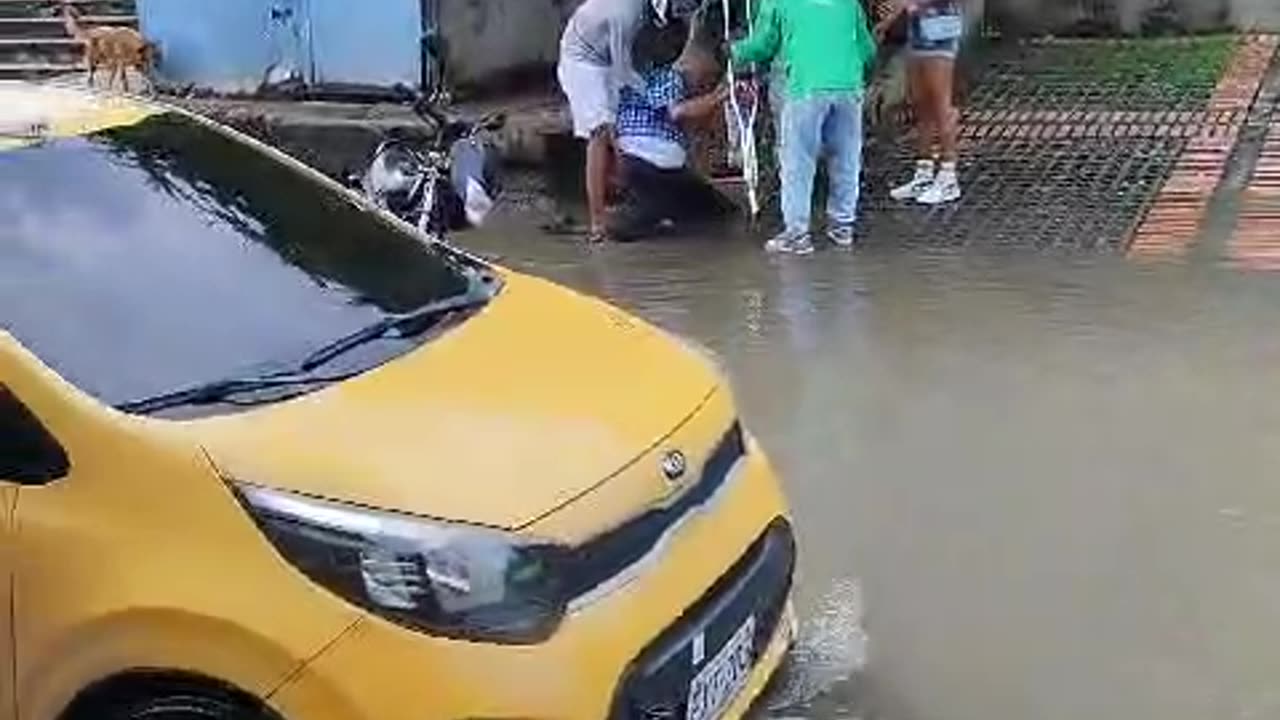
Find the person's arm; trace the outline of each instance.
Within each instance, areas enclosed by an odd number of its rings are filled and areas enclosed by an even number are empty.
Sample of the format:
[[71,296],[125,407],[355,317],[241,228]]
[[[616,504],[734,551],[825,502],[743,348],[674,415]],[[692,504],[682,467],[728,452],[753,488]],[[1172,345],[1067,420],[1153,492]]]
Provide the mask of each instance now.
[[642,79],[634,66],[632,51],[634,42],[644,15],[644,4],[648,0],[624,0],[619,6],[619,13],[609,22],[609,39],[611,64],[611,78],[616,88],[629,87],[639,87]]
[[673,119],[681,123],[697,123],[717,114],[728,98],[730,91],[728,85],[722,85],[713,91],[681,102],[671,108],[670,112]]
[[873,32],[876,38],[882,39],[895,22],[905,13],[915,13],[917,4],[914,0],[892,2],[892,9],[885,17],[876,22]]
[[753,30],[747,38],[733,45],[731,55],[734,62],[741,64],[753,64],[769,62],[777,55],[781,41],[780,12],[776,0],[764,0],[758,11]]
[[878,42],[869,26],[869,21],[860,3],[855,3],[855,9],[857,14],[855,43],[856,51],[864,69],[871,64],[877,53]]
[[673,68],[652,77],[646,88],[645,101],[648,106],[657,109],[664,109],[672,120],[682,124],[696,122],[714,113],[727,97],[727,91],[722,88],[695,98],[686,98],[687,82],[680,72]]

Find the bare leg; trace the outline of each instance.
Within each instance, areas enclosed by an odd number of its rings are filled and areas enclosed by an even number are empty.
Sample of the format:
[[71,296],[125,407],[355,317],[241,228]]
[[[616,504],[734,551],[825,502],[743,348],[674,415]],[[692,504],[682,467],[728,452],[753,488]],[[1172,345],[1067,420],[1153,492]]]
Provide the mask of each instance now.
[[908,58],[908,93],[911,106],[915,116],[916,140],[916,160],[914,173],[907,183],[891,189],[890,195],[893,199],[901,201],[917,199],[929,186],[933,181],[937,170],[935,155],[938,124],[934,115],[934,107],[930,100],[928,78],[921,58]]
[[606,232],[608,192],[611,172],[614,162],[613,127],[603,126],[594,132],[588,142],[586,164],[586,186],[590,228],[593,238],[599,239]]
[[958,158],[958,112],[953,104],[954,82],[954,61],[947,58],[928,58],[923,63],[923,71],[927,79],[928,99],[936,125],[937,139],[941,147],[943,161],[954,163]]
[[924,59],[913,58],[908,61],[908,90],[911,106],[915,115],[917,155],[917,159],[927,159],[933,157],[937,140],[937,126],[930,94],[929,82]]
[[[88,75],[88,85],[92,88],[95,84],[95,79],[97,68],[96,62],[92,55],[88,55],[87,59]],[[85,53],[89,53],[88,47]]]
[[616,145],[611,143],[610,151],[607,155],[607,161],[605,174],[607,191],[606,196],[606,208],[615,198],[621,187],[620,168],[620,160]]
[[918,202],[927,205],[936,205],[958,201],[962,194],[957,165],[958,158],[957,139],[958,114],[952,104],[954,60],[943,57],[932,57],[923,59],[927,104],[934,122],[936,137],[941,147],[942,157],[932,186],[917,197]]
[[123,90],[126,94],[130,90],[129,86],[128,75],[129,69],[127,65],[122,63],[118,65],[118,72]]

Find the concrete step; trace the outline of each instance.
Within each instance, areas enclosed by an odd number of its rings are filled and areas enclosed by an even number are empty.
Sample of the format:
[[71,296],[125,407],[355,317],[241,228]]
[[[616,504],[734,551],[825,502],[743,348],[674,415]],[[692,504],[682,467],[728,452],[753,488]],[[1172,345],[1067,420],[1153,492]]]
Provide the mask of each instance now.
[[0,63],[13,64],[73,64],[78,62],[83,54],[83,47],[80,42],[69,38],[0,38]]
[[[59,17],[0,17],[0,38],[63,38],[68,37],[62,21]],[[114,26],[137,27],[138,21],[136,15],[94,15],[82,17],[82,22],[87,26],[91,27],[107,25]]]
[[[58,12],[57,4],[48,0],[0,0],[0,17],[19,18],[39,18],[56,16]],[[136,4],[131,0],[69,0],[83,15],[136,15]]]
[[80,64],[54,63],[0,63],[0,80],[35,80],[48,78],[71,73],[82,72]]

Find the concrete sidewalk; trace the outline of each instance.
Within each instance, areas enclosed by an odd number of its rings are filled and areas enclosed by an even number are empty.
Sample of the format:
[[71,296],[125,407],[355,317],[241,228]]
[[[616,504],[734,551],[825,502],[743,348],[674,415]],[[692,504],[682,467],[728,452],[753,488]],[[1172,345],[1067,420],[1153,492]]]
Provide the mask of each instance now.
[[[361,165],[381,138],[389,132],[425,137],[431,128],[405,105],[388,103],[367,104],[330,102],[218,98],[177,98],[170,101],[238,128],[279,146],[325,172],[336,175]],[[503,158],[513,164],[539,166],[548,162],[553,139],[568,134],[570,125],[567,111],[558,95],[544,90],[494,99],[456,104],[448,113],[461,119],[475,119],[496,111],[504,112],[508,120],[496,140]]]
[[1185,248],[1197,237],[1242,127],[1250,116],[1265,74],[1275,58],[1276,38],[1221,36],[1174,39],[1036,42],[994,49],[975,79],[962,116],[962,174],[967,196],[953,206],[931,209],[890,201],[886,190],[908,171],[914,155],[909,138],[874,138],[867,147],[863,239],[873,245],[1006,246],[1128,252],[1146,257]]

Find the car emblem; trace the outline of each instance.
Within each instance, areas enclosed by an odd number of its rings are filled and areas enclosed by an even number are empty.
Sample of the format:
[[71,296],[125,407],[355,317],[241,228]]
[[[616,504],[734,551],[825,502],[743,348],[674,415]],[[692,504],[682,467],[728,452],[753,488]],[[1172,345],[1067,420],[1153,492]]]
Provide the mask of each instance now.
[[674,483],[680,480],[687,472],[687,460],[684,454],[678,450],[674,450],[665,454],[661,461],[661,469],[664,476],[668,481]]

